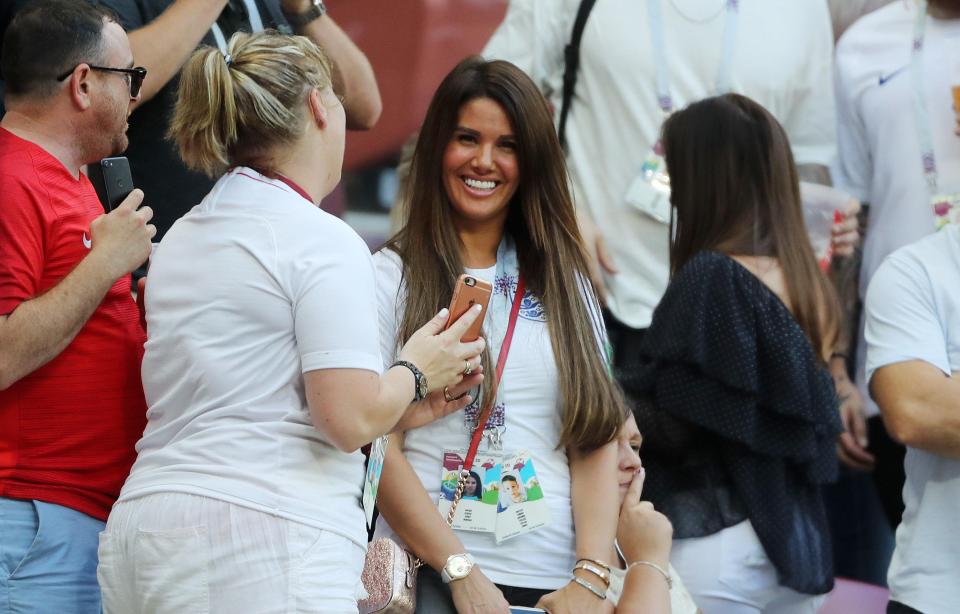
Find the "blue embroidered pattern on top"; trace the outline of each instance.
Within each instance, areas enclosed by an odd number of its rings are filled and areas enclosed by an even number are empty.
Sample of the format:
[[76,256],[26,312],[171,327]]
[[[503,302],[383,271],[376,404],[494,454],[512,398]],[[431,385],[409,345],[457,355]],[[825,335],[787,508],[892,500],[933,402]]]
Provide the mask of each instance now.
[[[497,403],[491,411],[485,430],[505,426],[505,405],[502,403]],[[472,431],[476,426],[480,411],[480,399],[478,398],[465,408],[465,421]]]
[[521,303],[519,316],[531,321],[546,322],[545,310],[542,303],[538,297],[527,291]]
[[[545,310],[539,297],[528,290],[526,290],[520,305],[519,316],[527,320],[541,322],[546,322]],[[511,303],[518,284],[518,276],[507,275],[501,278],[496,278],[494,284],[494,293],[504,295],[507,299]]]
[[518,284],[518,276],[508,274],[501,277],[496,277],[494,283],[494,294],[502,295],[509,300],[511,300]]

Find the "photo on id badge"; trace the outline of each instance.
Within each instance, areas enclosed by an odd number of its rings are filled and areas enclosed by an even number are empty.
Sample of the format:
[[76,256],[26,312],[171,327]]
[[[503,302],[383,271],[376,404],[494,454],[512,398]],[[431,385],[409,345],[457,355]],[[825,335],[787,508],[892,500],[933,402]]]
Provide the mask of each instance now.
[[[493,532],[496,524],[500,481],[501,459],[498,455],[490,453],[479,453],[476,458],[464,481],[463,491],[451,526],[455,529],[482,532]],[[464,465],[465,450],[445,450],[443,456],[439,510],[446,517],[454,499],[460,473]]]
[[502,463],[495,535],[497,543],[501,542],[544,526],[550,522],[549,510],[544,499],[543,489],[532,460],[528,452],[522,452],[516,455],[504,459]]

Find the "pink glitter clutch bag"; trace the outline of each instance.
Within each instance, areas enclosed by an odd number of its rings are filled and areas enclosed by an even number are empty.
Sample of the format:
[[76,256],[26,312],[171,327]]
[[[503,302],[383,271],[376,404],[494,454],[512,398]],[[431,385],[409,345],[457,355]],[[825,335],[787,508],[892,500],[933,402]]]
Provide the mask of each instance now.
[[359,614],[413,614],[416,606],[416,577],[419,566],[414,556],[409,553],[389,538],[380,538],[369,544],[365,559],[362,575],[362,583],[368,594],[368,598],[358,602]]

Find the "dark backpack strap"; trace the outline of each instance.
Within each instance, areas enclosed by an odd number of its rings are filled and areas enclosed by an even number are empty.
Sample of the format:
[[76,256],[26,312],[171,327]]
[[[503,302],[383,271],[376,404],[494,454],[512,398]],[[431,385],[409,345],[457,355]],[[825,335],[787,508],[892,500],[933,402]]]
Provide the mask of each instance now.
[[580,45],[587,20],[596,0],[581,0],[574,23],[570,41],[564,49],[565,66],[563,79],[562,100],[559,123],[558,134],[561,145],[565,147],[565,132],[567,119],[575,88],[579,66]]

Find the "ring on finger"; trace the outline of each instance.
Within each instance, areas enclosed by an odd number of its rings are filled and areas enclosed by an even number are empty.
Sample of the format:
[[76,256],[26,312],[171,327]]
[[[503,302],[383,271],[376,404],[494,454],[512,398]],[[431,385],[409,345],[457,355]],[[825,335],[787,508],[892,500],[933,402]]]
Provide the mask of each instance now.
[[474,368],[472,364],[469,360],[465,360],[465,366],[463,371],[463,375],[466,376],[470,376],[472,373]]

